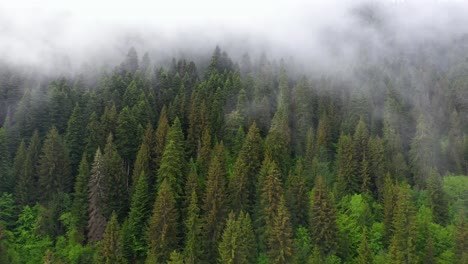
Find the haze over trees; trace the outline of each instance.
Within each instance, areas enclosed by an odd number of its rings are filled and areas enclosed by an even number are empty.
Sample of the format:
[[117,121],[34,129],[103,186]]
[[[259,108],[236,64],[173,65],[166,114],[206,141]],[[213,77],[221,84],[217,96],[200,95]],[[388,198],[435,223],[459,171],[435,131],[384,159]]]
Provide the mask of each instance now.
[[[263,55],[252,58],[247,54],[239,61],[217,46],[210,57],[192,59],[183,56],[161,64],[153,63],[150,55],[132,47],[121,63],[96,74],[67,75],[55,78],[37,76],[6,64],[0,67],[0,263],[368,263],[468,263],[468,78],[468,64],[465,59],[466,47],[458,43],[453,50],[434,44],[429,53],[404,51],[398,56],[384,56],[376,61],[367,60],[366,50],[346,75],[353,74],[351,81],[338,74],[305,73],[293,62]],[[450,63],[433,64],[426,59],[440,59],[439,48],[450,54]]]

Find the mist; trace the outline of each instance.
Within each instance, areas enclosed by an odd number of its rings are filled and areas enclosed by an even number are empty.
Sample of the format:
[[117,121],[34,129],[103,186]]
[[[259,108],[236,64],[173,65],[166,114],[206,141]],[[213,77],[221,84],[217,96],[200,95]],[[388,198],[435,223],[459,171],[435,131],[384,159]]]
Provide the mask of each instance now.
[[114,65],[121,61],[130,47],[134,46],[140,54],[148,51],[156,63],[170,57],[203,55],[210,54],[217,44],[237,61],[246,51],[254,58],[262,52],[273,58],[290,58],[307,70],[332,71],[347,69],[365,54],[368,61],[375,61],[401,52],[410,53],[417,51],[422,46],[434,44],[450,47],[451,42],[462,37],[468,32],[467,19],[468,5],[462,1],[412,1],[394,0],[366,1],[355,0],[337,1],[242,1],[226,4],[208,0],[200,1],[167,1],[163,2],[135,1],[125,3],[120,1],[76,1],[71,3],[53,0],[41,1],[11,1],[0,3],[0,59],[10,64],[27,65],[46,71],[76,71],[85,64],[98,65]]

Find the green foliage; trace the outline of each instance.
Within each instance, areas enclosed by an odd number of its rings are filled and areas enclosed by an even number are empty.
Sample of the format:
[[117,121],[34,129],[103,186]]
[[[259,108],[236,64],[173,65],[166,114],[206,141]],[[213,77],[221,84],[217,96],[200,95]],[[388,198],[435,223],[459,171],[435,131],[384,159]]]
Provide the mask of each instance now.
[[100,249],[100,253],[102,257],[103,261],[102,263],[111,264],[117,264],[126,263],[123,252],[123,246],[121,238],[120,229],[117,219],[117,216],[114,212],[111,217],[109,222],[107,223],[103,238],[99,245]]

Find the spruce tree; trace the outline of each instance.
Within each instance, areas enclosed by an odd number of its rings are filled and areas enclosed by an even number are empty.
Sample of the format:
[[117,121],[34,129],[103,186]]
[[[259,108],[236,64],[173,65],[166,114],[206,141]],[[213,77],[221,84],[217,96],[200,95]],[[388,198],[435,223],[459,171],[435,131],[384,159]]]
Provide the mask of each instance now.
[[222,232],[224,225],[224,220],[226,216],[226,163],[225,150],[222,143],[218,143],[213,149],[212,156],[206,181],[206,189],[202,207],[204,214],[202,225],[204,237],[204,245],[203,250],[205,254],[205,261],[212,262],[217,259],[217,246],[221,238]]
[[99,245],[100,249],[100,253],[103,258],[103,263],[110,264],[121,264],[126,263],[123,253],[123,246],[121,236],[121,231],[118,222],[117,215],[113,212],[109,222],[107,223],[103,237],[103,238]]
[[336,210],[333,199],[330,192],[324,182],[322,176],[318,176],[311,196],[310,219],[309,221],[311,234],[314,244],[322,253],[326,254],[336,252],[338,244],[338,227],[336,221]]
[[361,241],[358,248],[358,252],[357,263],[362,264],[368,264],[373,263],[373,254],[368,241],[367,229],[364,229],[362,236]]
[[465,263],[468,259],[468,223],[466,222],[464,213],[463,208],[459,213],[458,220],[456,224],[455,235],[454,239],[455,241],[455,252],[457,259],[460,263]]
[[293,255],[293,234],[292,225],[290,221],[290,216],[285,204],[285,200],[283,196],[281,196],[280,200],[275,217],[274,217],[267,243],[268,247],[268,253],[270,260],[274,263],[284,263],[282,264],[290,263]]
[[308,195],[309,190],[307,187],[303,162],[300,158],[296,164],[295,170],[291,172],[288,178],[286,186],[286,193],[285,195],[289,211],[291,212],[291,221],[294,226],[308,226],[308,219],[309,193]]
[[357,176],[358,172],[358,161],[356,157],[355,151],[352,139],[351,137],[347,135],[341,134],[338,143],[338,147],[336,161],[337,178],[336,183],[337,193],[340,198],[348,194],[358,193],[360,187]]
[[127,220],[127,224],[123,231],[124,247],[125,255],[134,262],[134,261],[143,260],[146,253],[146,239],[144,231],[146,223],[150,213],[149,203],[150,203],[148,180],[143,171],[138,179],[134,192],[132,196],[130,211]]
[[104,198],[106,205],[103,212],[106,218],[109,218],[114,211],[121,220],[127,212],[129,203],[128,190],[128,179],[123,167],[124,163],[117,150],[113,142],[112,133],[108,136],[103,157],[104,173],[104,183],[106,190]]
[[30,155],[25,146],[24,140],[20,142],[14,161],[14,174],[16,179],[15,194],[15,198],[18,204],[21,205],[31,204],[34,198],[33,193],[35,187],[33,175],[33,166]]
[[441,177],[436,170],[437,169],[432,169],[427,182],[427,189],[429,196],[429,205],[432,211],[433,215],[434,222],[435,222],[441,225],[445,225],[449,219],[448,212],[449,207],[445,191],[443,189],[443,183]]
[[149,179],[152,179],[151,174],[152,176],[153,172],[150,168],[151,162],[152,133],[152,129],[149,123],[144,136],[144,137],[137,155],[133,169],[132,184],[135,187],[138,182],[138,178],[142,173],[146,174]]
[[154,137],[155,143],[155,148],[154,152],[155,152],[154,162],[155,168],[159,168],[165,147],[167,134],[169,130],[169,123],[167,118],[167,114],[166,107],[164,106],[161,111]]
[[100,147],[104,147],[102,143],[106,134],[103,134],[102,128],[98,119],[96,112],[93,112],[90,117],[90,118],[86,127],[86,134],[87,136],[85,140],[86,145],[85,149],[88,156],[88,160],[92,160],[93,159],[97,149]]
[[393,236],[390,243],[389,249],[389,257],[392,263],[413,263],[417,261],[416,250],[416,230],[415,213],[412,202],[410,188],[408,185],[404,185],[398,188],[398,193],[392,225],[393,227]]
[[80,163],[79,170],[74,187],[73,201],[71,211],[72,217],[75,222],[75,226],[77,234],[76,241],[79,242],[83,242],[85,237],[85,233],[88,219],[87,214],[82,213],[88,211],[88,198],[89,186],[90,170],[85,153],[83,153],[82,159]]
[[69,120],[65,136],[65,141],[67,146],[69,150],[71,169],[72,174],[76,173],[85,147],[84,142],[85,137],[86,139],[86,125],[83,111],[79,105],[77,104],[74,108]]
[[242,211],[236,218],[235,212],[231,212],[228,217],[226,225],[222,237],[222,239],[219,245],[219,259],[221,263],[232,263],[230,264],[250,263],[254,262],[255,244],[254,246],[255,239],[249,216]]
[[117,148],[119,151],[119,153],[126,163],[127,167],[134,162],[135,156],[137,151],[140,144],[141,132],[140,128],[131,111],[128,107],[124,107],[119,114],[117,122],[116,135],[116,140],[115,140]]
[[110,106],[106,105],[103,113],[100,118],[100,123],[103,135],[109,135],[109,133],[115,134],[115,130],[117,125],[117,119],[118,117],[116,107],[114,103]]
[[174,192],[168,180],[164,180],[159,187],[158,194],[153,207],[152,214],[149,220],[147,232],[147,241],[148,249],[146,263],[165,263],[169,258],[170,254],[176,247],[178,243],[178,239],[177,235],[178,231],[178,214]]
[[56,194],[69,192],[73,184],[70,171],[70,162],[68,156],[68,152],[60,137],[56,128],[52,127],[49,131],[44,141],[39,162],[38,172],[39,174],[39,183],[43,191],[42,200],[44,201],[48,201]]
[[393,233],[392,221],[394,216],[396,200],[397,200],[397,189],[394,184],[390,174],[387,174],[385,180],[382,198],[383,208],[383,223],[384,227],[383,242],[384,245],[389,245],[391,237]]
[[104,216],[103,211],[106,206],[104,202],[104,197],[107,190],[105,189],[106,185],[104,181],[105,179],[104,172],[104,163],[102,155],[100,150],[98,147],[94,160],[92,167],[89,184],[89,193],[88,197],[89,201],[89,206],[88,213],[89,211],[88,224],[88,242],[96,242],[102,239],[104,233],[107,220]]
[[0,195],[4,193],[12,193],[14,186],[14,180],[10,165],[10,154],[8,148],[8,141],[6,133],[6,129],[2,127],[0,130]]
[[234,173],[229,183],[229,196],[232,209],[236,212],[243,210],[247,212],[252,212],[254,201],[255,203],[255,186],[257,182],[256,176],[257,177],[261,164],[263,154],[262,139],[258,128],[255,121],[250,127],[234,166]]
[[187,216],[184,223],[186,230],[186,240],[184,249],[183,254],[185,258],[185,264],[195,264],[200,262],[202,254],[201,246],[202,242],[201,238],[201,227],[200,210],[198,206],[198,199],[196,191],[192,189],[190,197],[190,201],[187,210]]

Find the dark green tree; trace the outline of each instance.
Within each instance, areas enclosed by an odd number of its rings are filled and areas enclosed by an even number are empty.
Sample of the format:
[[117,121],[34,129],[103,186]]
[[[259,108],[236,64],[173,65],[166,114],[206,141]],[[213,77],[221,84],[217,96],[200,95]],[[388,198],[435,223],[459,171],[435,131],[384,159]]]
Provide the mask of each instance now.
[[357,263],[362,264],[366,264],[373,263],[373,254],[369,244],[367,232],[367,229],[364,229],[362,236],[361,243],[359,244],[358,251]]
[[123,250],[123,246],[121,236],[121,230],[117,218],[117,216],[114,212],[106,226],[103,238],[99,245],[100,249],[100,253],[102,257],[103,263],[110,264],[120,264],[127,263],[124,257]]
[[196,191],[192,189],[190,197],[190,200],[187,211],[187,216],[184,223],[186,230],[186,240],[184,249],[183,254],[185,258],[185,263],[190,264],[195,264],[200,262],[202,254],[201,246],[202,244],[200,210],[198,204],[198,199]]
[[105,203],[105,194],[107,190],[105,189],[106,185],[105,180],[105,170],[104,161],[100,150],[98,147],[94,160],[92,167],[89,184],[89,193],[88,198],[89,202],[88,213],[89,211],[88,224],[88,242],[96,242],[102,239],[105,229],[107,221],[104,216],[103,212],[106,206]]
[[176,249],[178,243],[178,239],[177,235],[178,231],[178,222],[177,224],[178,215],[174,193],[168,180],[164,180],[159,187],[158,194],[154,204],[152,214],[149,220],[149,224],[147,232],[147,241],[148,249],[146,263],[163,263],[168,260],[171,252]]
[[49,131],[44,141],[39,161],[38,169],[39,177],[39,183],[42,189],[43,194],[41,200],[48,201],[56,194],[61,192],[65,193],[70,191],[73,184],[70,171],[70,162],[68,156],[68,152],[56,128],[52,127]]
[[13,174],[11,170],[10,155],[8,148],[8,143],[6,131],[2,126],[0,129],[0,194],[7,192],[12,193],[14,186],[14,181]]
[[85,144],[84,144],[86,137],[86,122],[84,116],[84,112],[78,104],[77,104],[73,110],[69,120],[65,136],[65,141],[69,151],[70,159],[71,171],[73,175],[77,172],[80,161],[84,150]]
[[33,165],[29,154],[26,148],[24,141],[21,141],[16,154],[14,161],[14,173],[16,180],[15,193],[15,197],[18,204],[21,205],[31,204],[33,202],[34,196],[33,197],[34,192],[33,192],[35,185],[33,174]]
[[212,262],[216,260],[218,255],[217,247],[222,235],[222,231],[224,227],[224,223],[227,211],[226,194],[226,161],[224,145],[219,143],[214,147],[206,181],[206,190],[202,208],[204,212],[204,216],[202,222],[204,245],[203,250],[205,254],[205,261]]
[[85,152],[80,163],[78,175],[75,182],[74,188],[73,201],[71,209],[72,218],[75,222],[75,226],[77,235],[76,240],[78,242],[82,242],[84,241],[88,218],[87,214],[83,213],[88,211],[88,197],[89,189],[90,169],[87,160]]
[[310,212],[310,220],[309,220],[311,235],[315,246],[319,248],[319,250],[325,254],[336,252],[338,245],[338,227],[336,221],[336,210],[332,196],[321,175],[316,180],[315,186],[312,192]]
[[224,230],[221,241],[219,245],[219,259],[221,263],[229,263],[233,264],[238,263],[253,263],[255,259],[255,238],[249,216],[243,212],[242,212],[236,217],[235,213],[231,212],[228,217],[225,229]]

